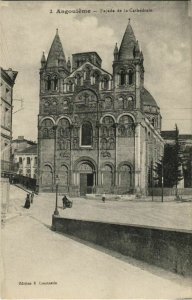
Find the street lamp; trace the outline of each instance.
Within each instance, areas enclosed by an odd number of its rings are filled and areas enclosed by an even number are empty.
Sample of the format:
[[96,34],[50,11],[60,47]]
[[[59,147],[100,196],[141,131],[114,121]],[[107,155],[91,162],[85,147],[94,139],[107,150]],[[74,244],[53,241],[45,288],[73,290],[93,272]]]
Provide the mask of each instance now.
[[163,202],[164,190],[164,166],[163,159],[162,157],[161,171],[161,202]]
[[152,158],[151,165],[151,190],[152,202],[154,199],[154,192],[153,187],[154,189],[153,178],[153,160]]
[[55,177],[56,194],[56,198],[55,207],[54,215],[57,216],[59,215],[58,206],[58,189],[59,179],[57,174]]

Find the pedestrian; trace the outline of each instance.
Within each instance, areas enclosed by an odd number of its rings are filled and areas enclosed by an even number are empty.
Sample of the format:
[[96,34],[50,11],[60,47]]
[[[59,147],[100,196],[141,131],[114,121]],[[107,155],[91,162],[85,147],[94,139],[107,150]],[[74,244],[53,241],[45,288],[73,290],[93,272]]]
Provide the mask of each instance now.
[[105,198],[105,194],[103,194],[102,197],[102,201],[105,202],[106,196]]
[[24,208],[29,209],[30,207],[30,196],[31,195],[27,194],[25,202]]
[[33,204],[34,192],[35,191],[33,191],[30,196],[31,196],[31,204]]

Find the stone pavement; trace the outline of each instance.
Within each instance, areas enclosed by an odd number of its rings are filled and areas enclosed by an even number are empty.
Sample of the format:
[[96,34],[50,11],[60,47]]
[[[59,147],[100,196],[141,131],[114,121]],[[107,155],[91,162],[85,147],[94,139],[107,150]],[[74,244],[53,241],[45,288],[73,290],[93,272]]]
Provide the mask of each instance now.
[[[29,210],[23,208],[26,193],[17,188],[12,187],[12,198],[15,209],[19,212],[17,217],[9,219],[2,230],[2,240],[3,274],[2,278],[3,294],[2,298],[19,299],[33,299],[37,298],[62,299],[87,299],[136,298],[161,299],[192,298],[192,284],[191,279],[182,277],[113,252],[94,245],[70,238],[50,230],[52,212],[54,211],[55,201],[54,195],[44,195],[35,196],[33,204]],[[126,203],[99,203],[94,201],[89,204],[92,205],[92,211],[97,211],[105,217],[106,211],[111,210],[110,205],[115,204],[115,210],[117,210],[117,204],[121,206],[123,212]],[[87,212],[90,215],[91,208],[86,209],[88,200],[78,199],[74,199],[74,205],[72,209],[63,210],[59,208],[60,213],[66,215],[79,210],[81,204],[83,208],[78,214]],[[61,206],[61,199],[59,199],[59,206]],[[19,284],[23,282],[29,284]]]

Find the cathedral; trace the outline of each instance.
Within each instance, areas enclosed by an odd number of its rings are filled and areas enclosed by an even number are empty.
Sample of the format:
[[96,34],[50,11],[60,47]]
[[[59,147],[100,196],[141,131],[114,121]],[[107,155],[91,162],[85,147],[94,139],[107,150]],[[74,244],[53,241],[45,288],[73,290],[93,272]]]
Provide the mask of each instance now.
[[164,143],[160,134],[161,130],[161,119],[160,109],[153,97],[144,85],[144,57],[129,20],[120,47],[116,44],[113,53],[108,53],[113,57],[112,68],[112,74],[102,68],[102,59],[96,51],[72,54],[72,61],[66,59],[60,38],[57,31],[46,59],[44,52],[41,60],[40,77],[40,97],[38,121],[38,183],[40,192],[53,192],[57,183],[59,192],[68,194],[72,196],[82,196],[88,194],[129,194],[146,195],[150,184],[150,172],[155,162],[159,160],[163,153]]

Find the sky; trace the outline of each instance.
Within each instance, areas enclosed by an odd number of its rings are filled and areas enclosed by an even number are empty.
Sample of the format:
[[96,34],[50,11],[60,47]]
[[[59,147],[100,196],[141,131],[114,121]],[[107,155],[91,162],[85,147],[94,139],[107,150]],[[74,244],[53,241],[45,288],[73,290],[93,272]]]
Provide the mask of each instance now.
[[[116,41],[120,45],[129,17],[134,32],[144,55],[145,79],[145,86],[153,96],[161,110],[162,118],[162,130],[174,130],[176,122],[182,134],[192,134],[192,94],[191,29],[191,10],[187,1],[86,1],[59,2],[55,1],[30,1],[8,2],[0,2],[1,8],[1,66],[5,69],[11,68],[19,72],[14,87],[13,139],[22,135],[31,140],[37,140],[37,119],[39,107],[39,73],[41,56],[44,50],[47,56],[56,32],[57,27],[66,58],[71,57],[72,53],[90,51],[96,51],[102,58],[102,67],[112,73],[113,52]],[[59,10],[81,9],[90,10],[90,13],[55,13]],[[151,9],[153,12],[132,12],[136,9]],[[21,102],[17,99],[23,99],[23,109],[20,110]],[[111,9],[116,12],[104,12]]]

